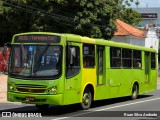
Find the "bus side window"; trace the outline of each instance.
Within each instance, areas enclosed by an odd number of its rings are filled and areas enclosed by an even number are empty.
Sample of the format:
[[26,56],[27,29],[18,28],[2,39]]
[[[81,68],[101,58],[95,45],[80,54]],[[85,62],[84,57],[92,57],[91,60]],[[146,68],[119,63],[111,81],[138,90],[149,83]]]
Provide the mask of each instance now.
[[151,69],[156,69],[156,54],[155,53],[151,53]]
[[110,49],[110,64],[111,68],[121,68],[121,49],[122,48],[112,47]]
[[141,51],[135,50],[133,50],[133,67],[134,69],[138,69],[142,67],[141,55]]
[[74,76],[79,73],[80,69],[80,50],[78,46],[67,46],[66,49],[66,77],[69,78],[73,76]]
[[86,68],[91,68],[95,66],[95,49],[94,45],[87,44],[83,44],[83,67]]
[[123,48],[122,51],[122,64],[123,68],[132,68],[132,50],[131,49],[127,49]]

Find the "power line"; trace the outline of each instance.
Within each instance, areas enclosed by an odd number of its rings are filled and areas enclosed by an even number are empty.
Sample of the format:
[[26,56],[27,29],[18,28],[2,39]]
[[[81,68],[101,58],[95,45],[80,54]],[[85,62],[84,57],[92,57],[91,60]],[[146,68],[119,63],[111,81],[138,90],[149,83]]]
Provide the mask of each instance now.
[[36,8],[33,8],[36,10],[30,9],[29,10],[26,6],[24,7],[25,6],[15,5],[11,4],[7,2],[4,2],[5,4],[11,6],[11,7],[15,7],[15,8],[24,10],[24,11],[38,14],[41,13],[45,15],[46,16],[53,18],[54,16],[54,19],[57,19],[65,21],[77,23],[78,22],[74,22],[72,18],[71,20],[71,18],[60,15],[47,13],[46,12]]
[[[20,10],[24,10],[24,11],[36,14],[39,13],[43,13],[44,15],[53,19],[57,22],[71,26],[76,27],[70,24],[67,24],[56,20],[66,21],[65,22],[77,24],[80,22],[76,21],[73,21],[75,20],[69,17],[64,16],[56,14],[52,14],[48,13],[45,11],[44,10],[29,6],[23,5],[18,4],[20,5],[14,5],[10,3],[6,2],[4,2],[5,4],[10,6],[13,7],[14,7]],[[95,24],[90,23],[88,24],[83,25],[86,26],[97,26],[101,29],[106,29],[106,26],[103,26]]]

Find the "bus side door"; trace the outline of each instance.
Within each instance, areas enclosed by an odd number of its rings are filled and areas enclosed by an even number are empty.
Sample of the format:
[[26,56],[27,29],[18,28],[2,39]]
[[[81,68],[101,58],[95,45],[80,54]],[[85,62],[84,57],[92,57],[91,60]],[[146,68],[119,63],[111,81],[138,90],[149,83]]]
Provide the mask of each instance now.
[[149,81],[150,77],[150,72],[151,66],[150,53],[149,52],[145,52],[145,79],[144,83],[145,89],[146,91],[144,92],[148,92],[148,90],[150,79]]
[[106,84],[105,81],[106,83],[105,78],[106,77],[104,73],[105,73],[105,69],[104,66],[105,68],[104,55],[104,50],[105,50],[104,46],[97,46],[97,85],[102,85]]
[[149,62],[151,62],[150,57],[150,53],[149,52],[145,52],[145,83],[149,83],[149,74],[151,67],[150,68],[151,63]]
[[81,71],[80,64],[81,54],[80,50],[82,49],[82,45],[79,43],[75,43],[71,42],[67,45],[66,50],[66,74],[65,85],[65,89],[67,104],[69,104],[76,103],[80,101],[80,96],[81,80]]

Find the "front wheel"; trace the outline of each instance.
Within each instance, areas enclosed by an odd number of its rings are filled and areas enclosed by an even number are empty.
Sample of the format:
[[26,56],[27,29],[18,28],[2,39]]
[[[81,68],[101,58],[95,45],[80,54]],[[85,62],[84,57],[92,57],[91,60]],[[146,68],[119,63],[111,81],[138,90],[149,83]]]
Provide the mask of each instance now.
[[138,87],[135,83],[132,89],[132,96],[131,96],[133,100],[137,99],[138,95]]
[[83,94],[81,105],[82,109],[84,109],[85,110],[90,108],[92,100],[92,95],[89,89],[87,88],[86,88]]

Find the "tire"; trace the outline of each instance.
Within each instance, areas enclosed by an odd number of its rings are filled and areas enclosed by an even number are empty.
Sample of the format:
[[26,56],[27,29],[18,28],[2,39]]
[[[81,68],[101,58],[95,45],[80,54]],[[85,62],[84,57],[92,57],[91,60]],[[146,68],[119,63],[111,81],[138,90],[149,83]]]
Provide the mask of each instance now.
[[45,104],[41,105],[35,105],[38,109],[42,110],[45,109],[46,109],[50,106],[48,104]]
[[89,89],[87,87],[84,91],[82,98],[81,107],[83,110],[89,109],[91,105],[92,99],[92,95]]
[[138,85],[136,84],[134,84],[132,90],[132,95],[131,96],[133,100],[137,99],[138,95]]

